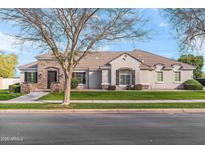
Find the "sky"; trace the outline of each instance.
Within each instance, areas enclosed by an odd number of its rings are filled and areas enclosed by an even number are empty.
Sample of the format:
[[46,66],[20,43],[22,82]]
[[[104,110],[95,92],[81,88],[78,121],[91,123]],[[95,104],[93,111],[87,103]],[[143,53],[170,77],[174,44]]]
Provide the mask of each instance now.
[[[144,15],[149,18],[149,26],[146,28],[152,28],[151,35],[150,34],[151,39],[144,41],[139,41],[135,42],[131,41],[123,41],[117,42],[99,47],[98,51],[99,50],[108,51],[131,51],[135,49],[139,49],[147,51],[163,56],[173,59],[177,59],[180,55],[177,42],[174,38],[173,35],[173,29],[166,19],[164,19],[166,18],[161,16],[159,9],[144,9]],[[17,46],[15,42],[16,42],[15,38],[11,37],[10,34],[16,33],[18,32],[18,28],[8,24],[0,22],[0,51],[4,51],[6,53],[15,53],[18,57],[18,64],[17,66],[31,62],[36,61],[35,56],[42,53],[43,52],[36,49],[29,45],[24,44],[26,45]],[[16,77],[18,77],[19,73],[18,69],[16,69]]]

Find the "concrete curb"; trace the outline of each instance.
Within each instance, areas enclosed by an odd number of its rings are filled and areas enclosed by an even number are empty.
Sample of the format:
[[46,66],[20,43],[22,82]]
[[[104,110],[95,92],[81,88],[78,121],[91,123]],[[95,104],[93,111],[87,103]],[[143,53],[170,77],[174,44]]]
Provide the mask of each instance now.
[[[71,103],[205,103],[205,100],[200,99],[197,99],[193,100],[71,100]],[[62,100],[38,100],[45,103],[62,103]]]
[[[205,103],[205,100],[203,99],[197,99],[193,100],[71,100],[71,103]],[[18,104],[23,103],[62,103],[62,100],[44,100],[28,101],[18,101],[8,100],[6,101],[0,101],[0,103],[20,103]]]
[[10,109],[6,110],[0,110],[0,113],[205,113],[205,109],[53,109],[49,110],[41,109]]

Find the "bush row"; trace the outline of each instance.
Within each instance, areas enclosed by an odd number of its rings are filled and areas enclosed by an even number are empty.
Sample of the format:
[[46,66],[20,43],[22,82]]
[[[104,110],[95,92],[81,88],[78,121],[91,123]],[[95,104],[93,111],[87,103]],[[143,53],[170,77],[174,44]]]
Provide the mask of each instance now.
[[[138,90],[149,89],[149,85],[137,84],[135,85],[130,85],[126,86],[126,90]],[[114,85],[109,85],[107,89],[110,90],[116,90],[116,86]]]
[[[200,83],[196,80],[188,80],[184,82],[183,85],[184,89],[187,90],[202,90],[203,88],[202,84]],[[135,85],[129,85],[125,88],[128,90],[140,90],[149,89],[149,85],[137,84]],[[108,90],[116,90],[116,86],[114,85],[109,85],[108,88]]]
[[[202,84],[200,83],[196,80],[188,80],[183,83],[183,85],[185,90],[202,90],[203,88]],[[125,88],[128,90],[138,90],[149,89],[149,85],[137,84],[133,86],[131,85],[129,85]],[[9,91],[13,93],[20,93],[21,91],[20,83],[15,83],[17,84],[13,84],[9,86]],[[73,78],[72,77],[71,84],[71,88],[73,89],[77,88],[79,81],[77,79]],[[116,90],[116,86],[114,85],[109,85],[108,88],[108,90]]]
[[21,91],[20,83],[16,83],[16,84],[9,85],[9,91],[13,93],[20,93]]

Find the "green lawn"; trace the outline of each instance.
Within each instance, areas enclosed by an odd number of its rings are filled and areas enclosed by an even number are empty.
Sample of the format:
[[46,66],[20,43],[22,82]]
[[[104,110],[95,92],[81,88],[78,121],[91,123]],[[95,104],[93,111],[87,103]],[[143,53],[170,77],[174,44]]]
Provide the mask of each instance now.
[[0,110],[7,109],[156,109],[177,108],[205,108],[205,103],[73,103],[68,106],[64,106],[60,104],[56,104],[42,103],[43,104],[37,103],[28,104],[24,103],[26,104],[0,104]]
[[[74,91],[72,92],[71,93],[71,99],[74,100],[164,100],[169,99],[174,100],[187,99],[205,99],[205,91],[107,91],[93,92],[89,91],[85,92],[78,92]],[[49,94],[40,98],[40,100],[62,100],[63,98],[64,93],[49,93]]]
[[0,100],[7,100],[17,97],[22,95],[19,93],[11,93],[7,90],[0,90]]

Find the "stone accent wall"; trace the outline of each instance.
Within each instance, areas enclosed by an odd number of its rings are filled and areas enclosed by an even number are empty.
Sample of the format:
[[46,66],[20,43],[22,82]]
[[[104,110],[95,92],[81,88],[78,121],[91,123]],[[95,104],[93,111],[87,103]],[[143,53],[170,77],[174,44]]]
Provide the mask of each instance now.
[[22,83],[21,86],[21,93],[26,94],[32,92],[34,92],[37,88],[38,90],[38,84],[36,83]]
[[51,92],[60,92],[64,91],[64,89],[62,85],[63,84],[58,83],[60,82],[53,83],[55,82],[51,83]]
[[39,60],[38,63],[38,77],[39,89],[47,89],[47,79],[48,71],[53,71],[53,70],[57,71],[57,82],[59,83],[60,89],[63,89],[64,87],[64,74],[62,68],[58,62],[54,60]]

